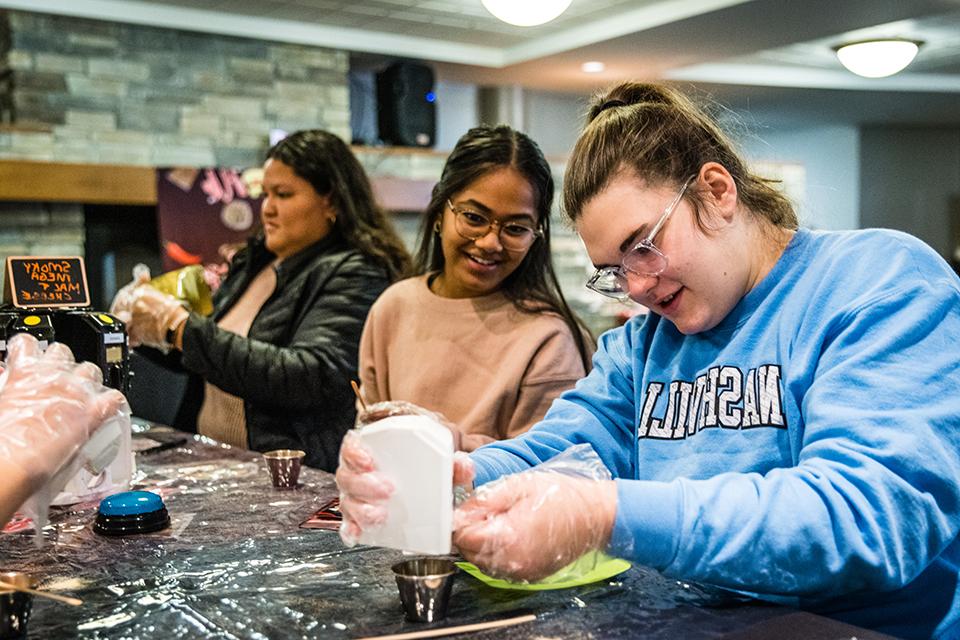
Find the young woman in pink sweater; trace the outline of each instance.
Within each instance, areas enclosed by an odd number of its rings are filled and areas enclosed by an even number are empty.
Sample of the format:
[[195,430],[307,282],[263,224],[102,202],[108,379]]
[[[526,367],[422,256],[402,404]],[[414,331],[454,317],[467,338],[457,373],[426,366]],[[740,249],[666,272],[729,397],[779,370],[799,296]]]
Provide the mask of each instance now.
[[385,401],[407,401],[441,414],[455,425],[459,449],[470,451],[483,444],[522,433],[541,418],[554,398],[586,374],[593,348],[592,339],[569,308],[559,288],[550,257],[549,227],[554,184],[548,163],[533,139],[504,125],[473,128],[462,137],[450,155],[423,218],[414,277],[391,285],[372,307],[361,338],[359,369],[366,404]]

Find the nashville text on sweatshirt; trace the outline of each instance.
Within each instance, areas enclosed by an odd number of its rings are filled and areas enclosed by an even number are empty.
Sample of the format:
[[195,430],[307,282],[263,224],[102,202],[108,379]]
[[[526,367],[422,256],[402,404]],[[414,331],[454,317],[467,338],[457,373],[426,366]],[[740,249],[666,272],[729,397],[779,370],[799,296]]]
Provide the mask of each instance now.
[[769,364],[748,370],[746,375],[736,366],[719,366],[710,368],[693,381],[675,380],[669,384],[666,409],[662,418],[653,417],[653,411],[664,391],[664,382],[650,382],[647,387],[638,428],[638,438],[681,439],[708,428],[744,429],[760,427],[786,428],[786,419],[783,410],[780,365]]

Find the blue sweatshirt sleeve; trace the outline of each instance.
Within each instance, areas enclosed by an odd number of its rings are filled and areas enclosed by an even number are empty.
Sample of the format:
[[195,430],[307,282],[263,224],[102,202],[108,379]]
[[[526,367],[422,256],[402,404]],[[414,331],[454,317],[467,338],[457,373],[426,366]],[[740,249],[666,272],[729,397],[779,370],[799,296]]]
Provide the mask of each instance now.
[[957,537],[960,520],[960,362],[960,297],[955,283],[940,278],[897,290],[830,318],[818,358],[812,359],[812,384],[804,391],[801,408],[806,423],[796,466],[775,469],[765,474],[729,472],[698,480],[681,478],[668,482],[618,480],[618,511],[611,547],[615,554],[687,579],[761,593],[797,596],[893,590],[916,578]]
[[518,472],[550,459],[573,445],[585,443],[591,444],[613,476],[634,477],[633,465],[635,412],[632,364],[630,354],[631,332],[622,326],[601,336],[591,372],[572,389],[556,399],[542,421],[517,438],[493,443],[480,448],[471,454],[477,470],[476,484],[480,485],[507,474]]

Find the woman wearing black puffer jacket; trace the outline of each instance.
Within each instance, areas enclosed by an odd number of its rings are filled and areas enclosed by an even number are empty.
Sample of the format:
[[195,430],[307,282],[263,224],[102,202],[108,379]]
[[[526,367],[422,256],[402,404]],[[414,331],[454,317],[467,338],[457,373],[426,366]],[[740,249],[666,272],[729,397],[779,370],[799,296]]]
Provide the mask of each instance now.
[[260,451],[284,448],[305,450],[307,465],[334,471],[343,434],[354,424],[355,411],[350,382],[356,375],[358,342],[369,308],[382,291],[407,271],[409,256],[381,210],[375,203],[368,178],[348,147],[337,137],[323,130],[297,131],[268,150],[263,182],[265,196],[261,211],[263,231],[238,253],[215,298],[213,316],[205,317],[186,311],[177,300],[143,283],[134,289],[126,308],[131,344],[168,345],[179,351],[181,366],[203,380],[204,393],[196,421],[199,433],[227,443]]

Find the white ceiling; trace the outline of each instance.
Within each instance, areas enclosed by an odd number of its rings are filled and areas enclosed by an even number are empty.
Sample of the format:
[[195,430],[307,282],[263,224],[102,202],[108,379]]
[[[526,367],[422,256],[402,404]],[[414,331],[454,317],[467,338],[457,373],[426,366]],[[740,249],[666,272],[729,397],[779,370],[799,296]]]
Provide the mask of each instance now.
[[[0,7],[309,44],[350,50],[367,65],[402,56],[431,62],[441,80],[485,84],[515,84],[536,89],[586,93],[626,78],[673,80],[692,83],[730,104],[778,114],[784,119],[810,117],[860,123],[960,124],[960,0],[573,0],[569,9],[552,23],[532,28],[512,27],[490,16],[477,0],[80,0],[0,0]],[[879,35],[913,38],[926,42],[912,66],[892,78],[867,80],[845,71],[833,55],[832,47],[842,42]],[[602,74],[584,74],[579,66],[590,59],[606,63]]]

